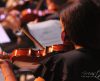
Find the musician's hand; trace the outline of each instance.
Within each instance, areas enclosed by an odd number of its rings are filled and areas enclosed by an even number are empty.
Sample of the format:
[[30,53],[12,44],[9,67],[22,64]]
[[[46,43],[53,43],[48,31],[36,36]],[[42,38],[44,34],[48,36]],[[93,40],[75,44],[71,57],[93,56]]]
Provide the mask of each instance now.
[[46,81],[41,77],[39,77],[34,80],[35,81]]

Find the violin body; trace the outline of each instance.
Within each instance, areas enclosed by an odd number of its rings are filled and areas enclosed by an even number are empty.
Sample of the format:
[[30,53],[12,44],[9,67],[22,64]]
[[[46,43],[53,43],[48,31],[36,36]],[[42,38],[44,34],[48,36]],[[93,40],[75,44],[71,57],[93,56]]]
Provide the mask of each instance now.
[[39,61],[42,57],[46,56],[45,50],[35,50],[28,48],[23,48],[21,49],[16,49],[10,54],[8,54],[4,52],[0,52],[0,58],[3,59],[10,59],[12,62],[17,61],[31,62],[39,62]]
[[66,46],[62,44],[58,45],[60,44],[56,45],[55,45],[47,47],[46,48],[42,50],[38,50],[29,48],[16,49],[10,54],[4,54],[2,51],[3,54],[0,55],[0,58],[3,59],[10,59],[11,62],[15,65],[20,68],[32,68],[30,69],[34,68],[34,65],[37,65],[37,67],[40,63],[42,61],[46,58],[52,55],[61,53],[62,52],[69,51],[68,46],[66,48]]
[[22,11],[21,14],[21,19],[22,23],[26,23],[32,21],[34,21],[37,17],[38,19],[38,15],[37,14],[33,14],[31,9],[26,9]]
[[45,20],[46,16],[51,15],[49,14],[53,14],[47,10],[37,10],[35,9],[33,10],[29,8],[28,9],[24,9],[21,13],[21,19],[22,23],[27,23],[31,21],[35,21],[37,18],[38,22],[43,21]]
[[33,53],[32,49],[25,48],[27,49],[23,48],[25,49],[15,49],[10,55],[10,59],[13,63],[15,60],[21,61],[25,61],[29,62],[33,61],[32,53]]

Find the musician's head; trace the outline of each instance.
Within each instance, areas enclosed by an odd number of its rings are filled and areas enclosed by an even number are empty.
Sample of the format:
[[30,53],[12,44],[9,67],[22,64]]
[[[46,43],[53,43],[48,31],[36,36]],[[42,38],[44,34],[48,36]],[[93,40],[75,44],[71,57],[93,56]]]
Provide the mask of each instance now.
[[73,42],[77,45],[78,45],[88,48],[93,48],[97,49],[99,48],[100,50],[100,35],[99,37],[100,31],[100,0],[93,0],[95,1],[91,0],[71,0],[74,2],[68,6],[67,7],[67,8],[62,11],[61,16],[60,14],[62,24],[64,28],[63,28],[65,32],[65,35],[68,35]]
[[61,9],[65,4],[66,6],[66,1],[68,0],[46,0],[48,10],[53,11],[57,11]]

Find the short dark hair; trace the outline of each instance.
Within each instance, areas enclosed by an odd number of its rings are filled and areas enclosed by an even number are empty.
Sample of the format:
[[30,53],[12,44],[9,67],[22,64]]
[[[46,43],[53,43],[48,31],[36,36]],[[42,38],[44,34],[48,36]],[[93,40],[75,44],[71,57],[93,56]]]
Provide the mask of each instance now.
[[100,0],[76,0],[76,3],[75,0],[71,0],[74,2],[65,8],[67,9],[64,9],[60,15],[62,22],[65,28],[65,31],[69,37],[70,37],[72,41],[79,45],[86,47],[93,48],[97,47],[98,48],[100,44],[100,34],[99,36],[100,32]]

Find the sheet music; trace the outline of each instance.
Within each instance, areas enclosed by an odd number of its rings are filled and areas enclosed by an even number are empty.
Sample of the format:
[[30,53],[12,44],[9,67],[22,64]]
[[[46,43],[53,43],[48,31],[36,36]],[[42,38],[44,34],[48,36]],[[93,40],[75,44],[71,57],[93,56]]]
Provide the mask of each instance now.
[[1,24],[0,25],[0,43],[6,43],[11,42],[10,38],[9,37],[3,28]]
[[61,33],[62,29],[61,31],[61,25],[59,20],[48,20],[48,21],[37,23],[35,24],[31,22],[27,24],[30,34],[34,37],[45,47],[45,46],[49,46],[57,44],[62,44],[63,42],[61,39]]

